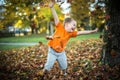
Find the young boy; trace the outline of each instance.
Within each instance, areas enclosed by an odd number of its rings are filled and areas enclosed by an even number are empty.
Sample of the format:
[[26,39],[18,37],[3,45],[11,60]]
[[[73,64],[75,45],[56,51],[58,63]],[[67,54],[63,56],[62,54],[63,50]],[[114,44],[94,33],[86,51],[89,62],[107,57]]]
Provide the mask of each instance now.
[[48,45],[49,46],[48,53],[47,61],[44,68],[44,71],[49,71],[52,67],[53,66],[55,61],[57,60],[61,69],[63,70],[63,75],[64,75],[68,74],[66,73],[67,65],[67,59],[66,54],[64,50],[68,41],[71,37],[76,37],[77,35],[86,34],[97,32],[98,29],[93,30],[89,31],[74,31],[77,24],[75,20],[71,18],[67,18],[65,19],[63,25],[59,20],[57,14],[54,8],[54,4],[52,1],[49,5],[50,8],[52,12],[54,18],[56,29],[55,34],[54,32],[53,36],[47,36],[46,38],[49,40]]

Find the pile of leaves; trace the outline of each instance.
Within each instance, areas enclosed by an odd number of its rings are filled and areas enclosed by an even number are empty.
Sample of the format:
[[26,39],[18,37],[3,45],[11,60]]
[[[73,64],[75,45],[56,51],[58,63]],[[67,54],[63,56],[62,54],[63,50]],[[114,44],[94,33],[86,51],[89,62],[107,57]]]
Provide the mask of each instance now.
[[5,80],[116,80],[120,79],[120,74],[119,76],[120,69],[120,65],[116,65],[116,66],[112,68],[107,65],[102,65],[100,61],[102,50],[103,41],[99,39],[87,39],[89,40],[80,41],[76,41],[70,42],[67,46],[65,50],[67,55],[68,65],[67,73],[68,71],[68,73],[65,77],[62,73],[61,75],[61,70],[59,67],[58,63],[56,61],[52,69],[44,76],[43,75],[43,70],[47,57],[48,46],[39,42],[39,44],[38,45],[32,46],[25,48],[15,49],[7,51],[0,51],[0,79]]

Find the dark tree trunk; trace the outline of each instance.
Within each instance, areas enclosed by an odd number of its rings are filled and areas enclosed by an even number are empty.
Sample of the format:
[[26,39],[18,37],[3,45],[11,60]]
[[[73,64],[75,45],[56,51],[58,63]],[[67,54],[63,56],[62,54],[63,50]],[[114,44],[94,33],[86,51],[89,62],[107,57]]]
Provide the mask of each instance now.
[[104,64],[108,64],[112,67],[118,64],[120,64],[120,7],[119,0],[113,0],[115,1],[111,0],[105,0],[106,6],[106,14],[107,12],[106,21],[106,25],[104,31],[103,42],[104,40],[105,44],[103,47],[102,62],[103,60]]

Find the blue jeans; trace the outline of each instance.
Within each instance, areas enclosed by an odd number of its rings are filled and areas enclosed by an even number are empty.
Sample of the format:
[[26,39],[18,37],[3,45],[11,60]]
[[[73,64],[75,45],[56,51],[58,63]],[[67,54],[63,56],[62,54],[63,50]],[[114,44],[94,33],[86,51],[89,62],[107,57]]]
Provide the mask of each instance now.
[[59,53],[57,52],[53,49],[49,47],[48,50],[47,63],[46,61],[45,68],[44,69],[49,71],[53,66],[56,60],[57,60],[61,69],[63,70],[67,68],[67,59],[65,51]]

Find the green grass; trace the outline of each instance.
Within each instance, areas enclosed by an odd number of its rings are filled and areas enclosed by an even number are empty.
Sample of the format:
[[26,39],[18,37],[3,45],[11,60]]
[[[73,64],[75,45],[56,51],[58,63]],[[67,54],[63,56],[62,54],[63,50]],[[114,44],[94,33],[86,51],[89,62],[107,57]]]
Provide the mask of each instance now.
[[41,34],[32,34],[34,35],[22,36],[16,37],[12,37],[0,38],[0,42],[8,42],[6,43],[15,42],[37,42],[41,41],[45,43],[47,40],[45,38],[45,34],[39,35]]
[[5,50],[18,49],[22,47],[28,47],[26,46],[21,46],[13,45],[15,46],[11,45],[0,45],[0,49],[1,51]]
[[[20,43],[25,42],[34,42],[38,43],[40,41],[44,43],[45,44],[47,44],[47,40],[45,38],[46,35],[44,34],[39,34],[35,35],[36,34],[32,35],[19,37],[12,37],[0,38],[0,42],[5,42],[10,43],[10,42],[15,43],[19,42],[18,43],[22,42]],[[100,34],[102,33],[97,32],[99,33],[90,34],[86,35],[82,35],[78,36],[75,38],[71,38],[69,42],[71,42],[76,40],[80,40],[91,39],[89,38],[94,39],[92,38],[97,39],[98,39]],[[0,50],[6,50],[16,48],[24,47],[26,46],[22,46],[8,45],[0,45]]]
[[70,41],[80,40],[91,39],[89,38],[94,39],[98,39],[101,33],[97,32],[99,33],[90,34],[77,36],[76,38],[71,38]]

